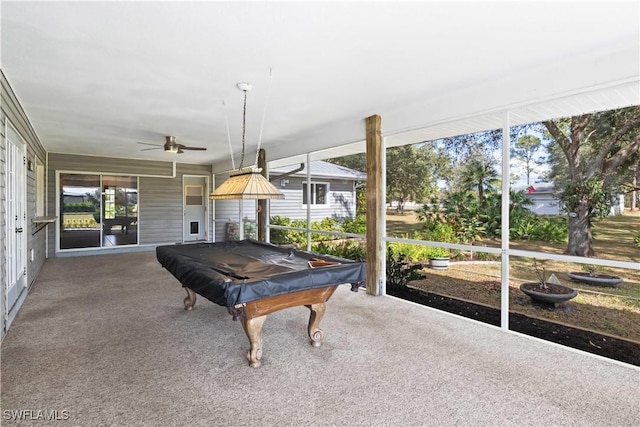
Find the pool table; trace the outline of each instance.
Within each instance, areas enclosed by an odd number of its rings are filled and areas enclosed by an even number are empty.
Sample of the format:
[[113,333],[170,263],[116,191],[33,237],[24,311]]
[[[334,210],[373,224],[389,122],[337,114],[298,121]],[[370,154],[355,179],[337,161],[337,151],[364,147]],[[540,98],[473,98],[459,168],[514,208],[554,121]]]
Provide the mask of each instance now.
[[325,312],[326,303],[339,284],[351,284],[351,289],[355,292],[365,279],[365,263],[292,249],[250,239],[212,243],[180,244],[156,247],[156,255],[159,263],[178,279],[188,294],[184,301],[185,310],[193,310],[197,294],[215,303],[226,307],[235,320],[239,318],[250,343],[247,357],[251,367],[259,367],[262,354],[262,326],[268,314],[291,307],[304,305],[311,310],[307,331],[312,345],[317,347],[322,344],[324,335],[319,326]]

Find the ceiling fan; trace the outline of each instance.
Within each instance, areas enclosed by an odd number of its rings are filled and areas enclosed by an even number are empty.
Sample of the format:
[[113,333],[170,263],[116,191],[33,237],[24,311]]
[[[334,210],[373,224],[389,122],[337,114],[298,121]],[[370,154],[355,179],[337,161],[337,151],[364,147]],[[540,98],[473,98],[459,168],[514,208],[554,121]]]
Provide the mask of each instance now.
[[205,151],[208,149],[204,147],[191,147],[180,144],[176,142],[176,136],[166,136],[166,142],[163,144],[156,144],[141,142],[137,142],[138,144],[154,146],[154,148],[145,148],[140,151],[144,151],[160,149],[164,149],[165,152],[169,153],[178,154],[182,154],[186,150]]

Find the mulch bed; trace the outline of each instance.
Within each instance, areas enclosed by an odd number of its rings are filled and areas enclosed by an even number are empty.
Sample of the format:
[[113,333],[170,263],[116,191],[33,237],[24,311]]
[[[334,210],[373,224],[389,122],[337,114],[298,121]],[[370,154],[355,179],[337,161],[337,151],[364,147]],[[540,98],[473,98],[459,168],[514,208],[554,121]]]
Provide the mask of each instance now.
[[[582,329],[527,316],[512,312],[509,316],[509,329],[518,332],[605,357],[634,365],[640,366],[640,344],[622,339]],[[391,295],[424,305],[500,327],[500,310],[496,308],[410,288],[387,292]]]

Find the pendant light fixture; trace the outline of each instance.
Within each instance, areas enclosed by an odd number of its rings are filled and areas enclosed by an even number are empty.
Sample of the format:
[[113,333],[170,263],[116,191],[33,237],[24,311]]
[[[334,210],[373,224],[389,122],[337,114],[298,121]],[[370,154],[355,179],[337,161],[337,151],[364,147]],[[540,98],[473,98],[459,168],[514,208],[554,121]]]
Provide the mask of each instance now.
[[[236,170],[229,136],[229,145],[233,170],[229,175],[231,176],[211,193],[209,198],[213,200],[244,199],[284,199],[284,195],[260,173],[263,169],[256,167],[251,167],[243,168],[245,149],[246,115],[247,93],[251,90],[252,86],[248,83],[238,83],[237,87],[244,92],[243,124],[242,127],[242,153],[240,167]],[[262,128],[261,128],[257,151],[259,152],[262,134]],[[256,153],[256,165],[257,163],[258,153]],[[264,124],[264,119],[263,117],[262,127]],[[229,135],[228,125],[227,123],[227,129]]]

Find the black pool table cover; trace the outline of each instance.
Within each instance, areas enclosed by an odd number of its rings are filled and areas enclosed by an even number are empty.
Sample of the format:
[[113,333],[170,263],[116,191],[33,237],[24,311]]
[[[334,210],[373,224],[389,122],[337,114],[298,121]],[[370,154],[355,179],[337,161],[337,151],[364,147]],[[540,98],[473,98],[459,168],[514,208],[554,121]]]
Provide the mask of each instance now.
[[[182,285],[217,304],[229,307],[272,296],[332,285],[350,283],[354,292],[364,282],[366,270],[365,263],[283,247],[251,239],[211,243],[179,244],[156,247],[156,256],[161,265],[174,275]],[[336,261],[341,264],[317,268],[310,268],[308,262],[313,258],[331,261]]]

